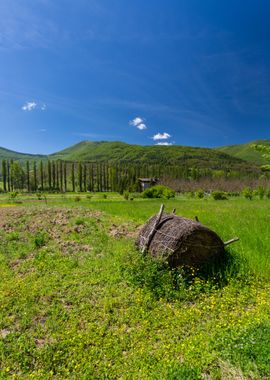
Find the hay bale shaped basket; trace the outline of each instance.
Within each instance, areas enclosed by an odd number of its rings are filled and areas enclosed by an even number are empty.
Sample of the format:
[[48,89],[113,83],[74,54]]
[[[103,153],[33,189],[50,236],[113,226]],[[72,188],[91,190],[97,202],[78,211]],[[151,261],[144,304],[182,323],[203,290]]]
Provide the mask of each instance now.
[[225,244],[216,233],[197,221],[172,214],[163,214],[163,207],[158,214],[150,218],[141,230],[136,243],[139,248],[142,252],[148,251],[154,257],[165,258],[171,267],[175,267],[183,265],[194,266],[200,266],[204,264],[222,261],[225,253],[224,246],[239,239],[233,239]]

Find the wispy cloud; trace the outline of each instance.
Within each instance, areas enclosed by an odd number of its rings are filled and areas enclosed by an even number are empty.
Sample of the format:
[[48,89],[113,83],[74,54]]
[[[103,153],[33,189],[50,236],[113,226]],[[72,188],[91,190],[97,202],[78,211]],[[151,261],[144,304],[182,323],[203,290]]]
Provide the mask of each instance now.
[[148,128],[147,127],[145,123],[145,119],[141,117],[138,116],[133,119],[134,120],[129,121],[129,125],[133,126],[140,130],[144,130]]
[[43,133],[47,131],[46,129],[42,128],[43,129],[39,129],[38,131]]
[[171,137],[171,135],[169,133],[165,132],[163,133],[159,133],[155,134],[152,138],[154,141],[163,140],[165,140]]
[[165,146],[170,146],[174,144],[170,142],[159,142],[156,144],[154,145]]
[[22,106],[22,110],[25,111],[33,111],[37,106],[37,104],[34,100],[33,102],[27,102]]
[[44,103],[39,103],[35,101],[30,101],[32,102],[27,102],[20,108],[24,111],[32,111],[36,109],[41,109],[39,110],[45,111],[47,109],[47,105]]

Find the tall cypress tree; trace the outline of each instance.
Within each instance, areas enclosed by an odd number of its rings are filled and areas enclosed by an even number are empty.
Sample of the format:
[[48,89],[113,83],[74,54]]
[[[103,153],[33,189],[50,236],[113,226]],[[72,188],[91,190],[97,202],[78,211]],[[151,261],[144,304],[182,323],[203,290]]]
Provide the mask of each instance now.
[[52,189],[55,190],[56,186],[56,174],[55,161],[52,161]]
[[28,160],[26,163],[26,176],[27,186],[27,190],[29,193],[31,189],[30,186],[30,165]]
[[40,173],[40,185],[42,192],[44,189],[44,176],[43,167],[43,163],[44,162],[40,161],[39,169]]
[[49,159],[47,165],[48,181],[48,186],[50,192],[52,188],[52,184],[51,169],[51,163]]
[[64,164],[63,170],[64,182],[64,192],[67,192],[67,165],[65,161]]
[[11,160],[10,163],[10,170],[9,168],[10,172],[10,188],[12,192],[14,189],[14,185],[13,170],[13,160]]
[[59,165],[60,167],[59,168],[60,184],[60,191],[63,192],[63,164],[61,160],[60,159]]
[[90,191],[94,191],[94,182],[93,173],[94,175],[93,169],[93,165],[92,162],[89,166],[89,181],[88,190]]
[[6,193],[7,189],[7,169],[6,160],[2,160],[2,177],[3,185],[3,189]]
[[59,161],[58,159],[56,162],[56,189],[59,190],[60,188],[59,181],[60,173],[59,166],[60,168]]
[[37,189],[37,174],[36,161],[34,161],[33,164],[33,181],[34,191],[38,190]]
[[83,179],[82,166],[81,162],[79,162],[78,167],[78,177],[79,191],[82,192],[83,190],[83,183],[82,185]]
[[85,163],[83,166],[83,191],[86,192],[87,190],[87,167]]
[[98,163],[96,165],[96,176],[97,190],[98,192],[102,191],[100,189],[100,167]]
[[74,163],[72,163],[71,170],[71,178],[72,188],[72,192],[75,192],[75,170]]

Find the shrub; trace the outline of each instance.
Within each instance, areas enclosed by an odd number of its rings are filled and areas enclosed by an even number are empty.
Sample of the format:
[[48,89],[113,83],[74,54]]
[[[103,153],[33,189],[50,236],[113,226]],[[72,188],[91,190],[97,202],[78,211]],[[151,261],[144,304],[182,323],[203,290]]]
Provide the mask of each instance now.
[[263,187],[261,186],[254,191],[254,195],[256,195],[261,199],[263,199],[266,194],[266,189]]
[[34,244],[36,248],[40,248],[46,244],[48,240],[48,234],[44,231],[39,231],[39,233],[38,231],[34,237]]
[[161,185],[158,185],[154,186],[145,190],[142,194],[143,198],[164,198],[168,199],[176,197],[175,196],[175,191],[168,187]]
[[18,192],[14,191],[9,194],[9,195],[11,199],[15,199],[18,195]]
[[107,199],[107,194],[103,194],[103,198],[106,199]]
[[128,200],[129,199],[129,195],[130,195],[128,191],[124,191],[123,196],[125,200]]
[[222,191],[213,191],[212,194],[211,194],[214,200],[228,200],[228,194],[226,192]]
[[81,197],[80,196],[76,196],[74,199],[75,202],[79,202],[81,199]]
[[247,187],[248,188],[243,189],[242,194],[246,199],[252,200],[253,196],[253,192],[251,188]]
[[38,192],[37,191],[36,196],[38,199],[38,200],[42,200],[42,193],[40,192]]
[[230,196],[232,197],[236,197],[240,196],[240,192],[236,191],[231,191],[227,193],[229,197]]
[[204,190],[200,189],[198,189],[195,194],[197,196],[195,197],[201,199],[204,198]]

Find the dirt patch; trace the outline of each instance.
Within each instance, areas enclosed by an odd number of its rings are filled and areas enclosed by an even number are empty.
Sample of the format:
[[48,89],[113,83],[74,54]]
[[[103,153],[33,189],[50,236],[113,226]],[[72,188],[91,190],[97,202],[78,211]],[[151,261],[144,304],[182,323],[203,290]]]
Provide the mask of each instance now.
[[120,225],[112,224],[109,230],[109,236],[110,236],[117,239],[125,237],[128,238],[136,238],[138,235],[141,228],[141,226],[132,224],[130,223],[125,223]]
[[[67,240],[64,237],[75,232],[79,234],[86,228],[84,224],[76,225],[72,225],[71,220],[77,218],[89,218],[94,219],[96,223],[100,223],[100,218],[103,214],[98,211],[91,211],[82,209],[48,208],[27,208],[21,207],[19,208],[8,207],[0,209],[0,229],[7,233],[18,232],[27,232],[33,236],[40,231],[44,231],[48,234],[49,240],[52,240],[58,244],[59,248],[63,254],[82,252],[80,251],[88,252],[92,249],[89,245],[83,244],[77,241]],[[20,263],[14,263],[15,268]]]

